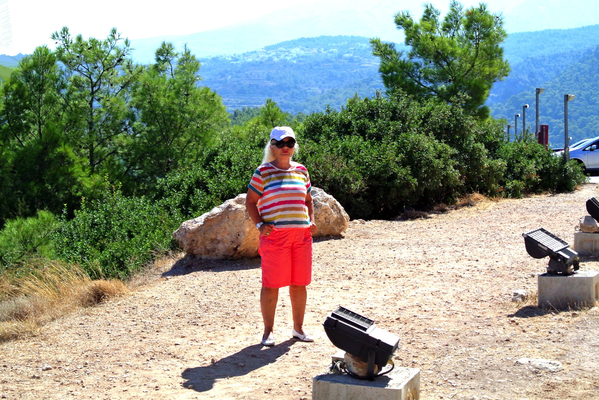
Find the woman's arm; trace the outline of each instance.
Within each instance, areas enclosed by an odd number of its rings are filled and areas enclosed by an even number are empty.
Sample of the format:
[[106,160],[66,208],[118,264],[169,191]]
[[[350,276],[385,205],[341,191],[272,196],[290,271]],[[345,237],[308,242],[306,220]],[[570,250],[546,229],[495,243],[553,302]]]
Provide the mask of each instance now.
[[310,192],[308,192],[306,196],[305,204],[306,204],[308,210],[308,214],[310,219],[310,225],[311,233],[314,234],[317,232],[317,228],[315,222],[314,208],[313,201],[312,197]]
[[[246,209],[253,223],[257,224],[263,221],[258,209],[257,204],[261,196],[259,195],[251,189],[249,189],[246,198]],[[260,234],[264,235],[268,235],[273,230],[273,226],[269,224],[264,224],[259,228]]]

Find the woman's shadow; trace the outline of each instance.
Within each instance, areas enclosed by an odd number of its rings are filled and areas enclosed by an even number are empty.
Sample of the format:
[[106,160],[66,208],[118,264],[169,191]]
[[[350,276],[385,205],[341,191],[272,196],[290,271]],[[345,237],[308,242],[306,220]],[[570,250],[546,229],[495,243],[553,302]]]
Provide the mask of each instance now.
[[236,353],[214,362],[209,365],[200,367],[190,368],[183,371],[182,376],[186,381],[182,384],[186,388],[191,388],[196,391],[203,392],[213,389],[215,380],[225,378],[245,375],[264,366],[275,362],[281,356],[289,352],[294,340],[290,339],[272,347],[268,348],[258,344],[247,347]]

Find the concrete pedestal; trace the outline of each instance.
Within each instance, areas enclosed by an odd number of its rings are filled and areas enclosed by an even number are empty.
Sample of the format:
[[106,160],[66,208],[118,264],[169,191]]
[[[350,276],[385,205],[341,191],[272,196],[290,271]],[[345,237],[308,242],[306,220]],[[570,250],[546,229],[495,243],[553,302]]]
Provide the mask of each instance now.
[[573,250],[577,252],[580,256],[589,255],[595,255],[599,254],[599,233],[595,233],[576,232],[574,235],[574,239]]
[[558,309],[584,307],[593,307],[599,296],[599,271],[579,271],[569,276],[542,274],[538,276],[538,306]]
[[420,400],[420,370],[411,368],[399,367],[396,366],[389,374],[379,377],[372,381],[357,379],[345,374],[324,374],[316,376],[313,381],[313,389],[312,400]]

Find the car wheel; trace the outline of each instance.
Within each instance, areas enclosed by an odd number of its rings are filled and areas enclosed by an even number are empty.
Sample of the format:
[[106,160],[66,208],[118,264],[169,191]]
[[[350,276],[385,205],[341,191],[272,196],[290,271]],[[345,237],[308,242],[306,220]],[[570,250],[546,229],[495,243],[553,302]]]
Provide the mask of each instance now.
[[575,159],[577,160],[574,160],[577,164],[581,166],[584,173],[587,174],[588,174],[588,172],[584,164],[581,160]]

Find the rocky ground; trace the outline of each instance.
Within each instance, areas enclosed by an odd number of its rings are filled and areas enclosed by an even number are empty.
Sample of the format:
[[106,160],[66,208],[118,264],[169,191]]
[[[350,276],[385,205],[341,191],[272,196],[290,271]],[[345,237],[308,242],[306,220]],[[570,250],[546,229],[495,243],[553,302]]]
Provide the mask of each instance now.
[[[563,311],[536,308],[537,275],[544,272],[548,259],[534,260],[526,253],[521,233],[541,226],[572,244],[579,217],[586,215],[585,200],[598,194],[596,185],[590,183],[574,193],[481,203],[423,219],[404,221],[353,221],[342,238],[319,239],[315,242],[313,282],[310,286],[305,330],[315,335],[316,343],[302,343],[291,340],[291,312],[287,289],[281,289],[275,330],[277,346],[264,349],[259,343],[262,330],[259,303],[260,277],[259,260],[218,262],[196,261],[181,257],[156,270],[157,276],[128,296],[79,312],[49,324],[35,337],[0,344],[0,397],[10,399],[127,399],[144,398],[167,399],[311,399],[312,378],[326,371],[336,350],[325,334],[321,324],[339,304],[376,321],[377,326],[400,336],[400,346],[393,358],[396,365],[421,370],[421,399],[599,399],[599,312],[597,308]],[[562,369],[552,373],[532,364],[518,363],[522,358],[551,360]],[[510,301],[514,290],[526,289],[533,299],[521,304]],[[581,270],[599,270],[596,258],[583,259]]]

